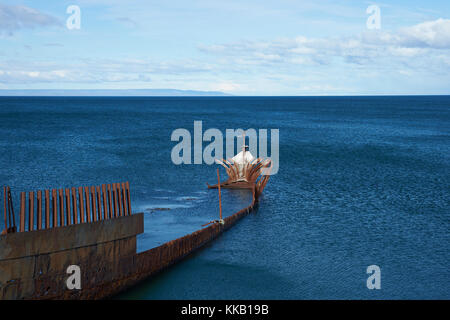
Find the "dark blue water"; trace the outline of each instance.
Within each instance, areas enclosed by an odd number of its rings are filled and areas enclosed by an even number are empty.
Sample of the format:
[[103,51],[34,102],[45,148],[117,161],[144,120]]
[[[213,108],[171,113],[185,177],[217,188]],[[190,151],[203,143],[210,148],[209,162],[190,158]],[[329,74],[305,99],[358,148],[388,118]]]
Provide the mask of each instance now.
[[[200,225],[216,218],[218,213],[217,191],[206,190],[206,182],[214,183],[216,165],[172,165],[170,154],[175,143],[170,141],[172,130],[184,127],[192,132],[194,120],[202,120],[204,131],[208,128],[278,128],[280,132],[280,171],[269,181],[257,212],[248,216],[210,245],[176,266],[119,297],[146,299],[311,299],[450,298],[450,234],[450,97],[332,97],[274,98],[0,98],[0,182],[11,186],[16,199],[19,191],[130,181],[134,211],[145,211],[145,234],[138,237],[138,251],[144,250],[198,229]],[[224,214],[228,215],[247,205],[252,197],[245,191],[223,190]],[[381,267],[381,290],[368,290],[366,268],[373,263]],[[165,211],[155,211],[154,208],[171,208]]]

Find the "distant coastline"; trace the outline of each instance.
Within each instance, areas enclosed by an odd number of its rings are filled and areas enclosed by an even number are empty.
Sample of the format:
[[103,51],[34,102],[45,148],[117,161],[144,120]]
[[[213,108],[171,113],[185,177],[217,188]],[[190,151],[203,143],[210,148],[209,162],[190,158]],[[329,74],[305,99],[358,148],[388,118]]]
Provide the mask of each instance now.
[[99,89],[75,89],[71,90],[59,89],[50,90],[42,89],[26,89],[22,90],[0,90],[0,96],[78,96],[122,96],[126,97],[141,96],[185,96],[233,96],[229,94],[217,91],[201,91],[189,90],[167,89],[105,89],[107,90]]
[[360,94],[335,94],[331,95],[327,94],[317,95],[313,94],[293,95],[235,95],[218,91],[201,91],[191,90],[169,89],[0,89],[0,97],[241,97],[239,98],[251,97],[282,98],[280,97],[289,98],[314,98],[321,97],[325,98],[368,97],[402,97],[409,96],[413,97],[450,96],[450,94],[374,94],[370,93]]

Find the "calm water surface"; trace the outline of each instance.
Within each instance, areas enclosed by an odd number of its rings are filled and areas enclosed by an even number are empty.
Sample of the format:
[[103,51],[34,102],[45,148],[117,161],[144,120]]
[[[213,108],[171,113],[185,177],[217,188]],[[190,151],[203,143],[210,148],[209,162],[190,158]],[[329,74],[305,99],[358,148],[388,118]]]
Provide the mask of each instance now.
[[[203,120],[203,128],[278,128],[280,132],[280,171],[269,181],[257,212],[248,216],[214,242],[171,269],[123,294],[117,298],[160,299],[359,299],[450,298],[450,234],[450,97],[430,97],[191,98],[0,98],[0,181],[12,187],[18,211],[18,192],[23,191],[129,181],[132,189],[133,211],[145,212],[145,233],[138,237],[138,250],[143,251],[195,230],[218,215],[217,191],[206,190],[206,182],[214,183],[216,166],[171,164],[170,152],[175,143],[170,141],[172,130],[183,127],[193,132],[193,120]],[[224,215],[231,214],[250,203],[251,196],[248,192],[223,190]],[[373,264],[380,266],[382,274],[381,290],[368,290],[366,268]],[[164,212],[154,208],[170,208]]]

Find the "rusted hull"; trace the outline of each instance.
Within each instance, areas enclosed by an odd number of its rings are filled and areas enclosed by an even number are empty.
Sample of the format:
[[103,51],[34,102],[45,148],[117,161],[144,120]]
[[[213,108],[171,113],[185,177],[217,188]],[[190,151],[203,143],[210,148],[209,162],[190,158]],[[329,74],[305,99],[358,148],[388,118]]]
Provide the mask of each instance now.
[[[19,232],[0,236],[0,299],[97,299],[103,297],[115,288],[120,288],[121,279],[134,271],[133,264],[136,254],[136,235],[143,232],[143,213],[90,223],[87,223],[27,232]],[[76,265],[80,267],[81,282],[81,290],[68,290],[66,283],[68,277],[67,268],[71,265]]]
[[[253,189],[255,185],[254,183],[250,183],[246,181],[236,181],[232,182],[225,182],[220,184],[221,189],[222,188],[235,189]],[[218,188],[218,184],[212,185],[207,184],[208,188],[211,189],[216,189]]]
[[124,284],[122,288],[112,293],[117,293],[130,288],[134,285],[163,271],[181,260],[215,239],[245,216],[254,210],[257,206],[257,199],[255,193],[252,203],[247,207],[224,219],[224,224],[215,223],[205,228],[196,231],[188,235],[168,242],[162,245],[140,253],[136,255],[135,264],[135,271],[126,279],[121,280]]

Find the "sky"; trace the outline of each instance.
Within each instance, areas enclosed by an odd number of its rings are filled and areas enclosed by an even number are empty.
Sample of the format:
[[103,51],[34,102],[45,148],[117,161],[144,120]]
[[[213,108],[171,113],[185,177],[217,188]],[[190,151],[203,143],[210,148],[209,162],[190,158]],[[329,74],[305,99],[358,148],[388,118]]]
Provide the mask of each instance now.
[[[450,0],[425,1],[407,0],[388,1],[318,0],[313,1],[291,0],[229,0],[225,1],[205,0],[178,1],[172,0],[70,0],[10,1],[0,0],[0,89],[168,89],[215,91],[236,95],[351,95],[450,94]],[[73,11],[66,12],[73,4],[80,9],[79,29],[74,22]],[[376,16],[377,10],[367,11],[370,6],[379,10],[379,20]]]

